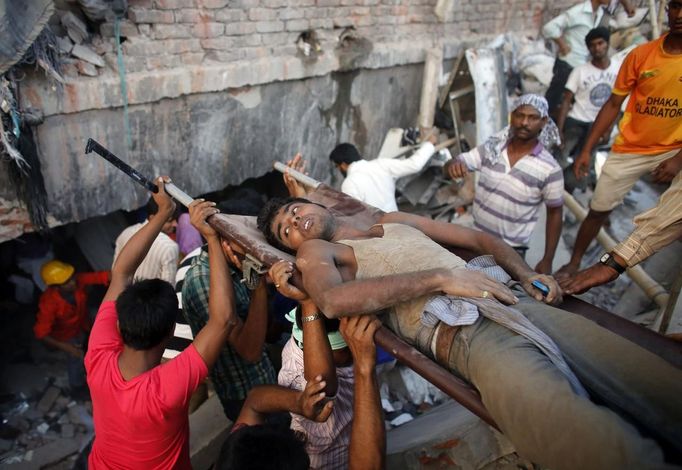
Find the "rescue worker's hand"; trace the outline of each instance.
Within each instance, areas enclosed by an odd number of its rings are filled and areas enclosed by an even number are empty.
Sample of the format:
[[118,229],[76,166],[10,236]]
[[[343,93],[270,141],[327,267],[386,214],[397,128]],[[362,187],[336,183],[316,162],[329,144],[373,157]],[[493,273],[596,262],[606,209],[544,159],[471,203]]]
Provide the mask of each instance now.
[[507,286],[491,278],[484,273],[463,268],[448,271],[442,284],[441,290],[447,295],[463,297],[496,299],[501,302],[507,304],[516,304],[518,299]]
[[[551,275],[543,274],[533,274],[521,282],[522,286],[529,295],[539,301],[552,305],[559,305],[563,300],[562,295],[562,291],[557,282]],[[549,293],[543,297],[543,293],[531,284],[535,280],[539,281],[549,288]]]
[[591,157],[589,152],[581,151],[574,162],[573,166],[575,177],[579,180],[585,177],[589,174],[589,170],[590,162]]
[[245,252],[239,245],[234,242],[221,238],[221,246],[224,254],[229,263],[242,272],[242,265],[241,258],[245,257]]
[[170,183],[171,179],[167,176],[159,176],[155,181],[158,187],[158,193],[152,193],[152,198],[158,206],[158,212],[166,216],[170,216],[175,211],[176,205],[172,198],[166,193],[165,188],[165,183]]
[[293,263],[283,260],[273,264],[268,273],[276,288],[280,293],[286,297],[296,300],[300,302],[308,300],[308,294],[290,283],[291,278],[294,274],[295,269]]
[[675,178],[682,168],[682,151],[659,164],[652,172],[653,180],[659,183],[669,183]]
[[446,163],[443,169],[444,174],[451,179],[461,178],[468,174],[468,169],[467,165],[463,162],[459,161],[454,158]]
[[[283,175],[283,179],[289,193],[290,197],[305,197],[308,191],[306,187],[295,179],[286,170]],[[292,160],[287,161],[287,167],[307,175],[305,171],[306,162],[303,159],[301,153],[297,153]]]
[[377,319],[374,315],[360,315],[362,316],[342,317],[340,320],[339,330],[350,350],[354,361],[354,367],[360,372],[369,374],[374,373],[374,368],[376,364],[376,348],[374,340],[374,336],[377,330],[382,326],[381,321]]
[[297,408],[301,415],[310,420],[316,422],[325,422],[329,417],[333,410],[333,401],[322,402],[326,397],[324,389],[326,382],[322,380],[322,376],[318,375],[312,380],[308,381],[304,390],[299,392],[297,399]]
[[210,238],[218,236],[217,232],[206,222],[207,218],[219,212],[219,209],[215,208],[216,203],[202,199],[195,199],[189,206],[190,222],[208,242]]

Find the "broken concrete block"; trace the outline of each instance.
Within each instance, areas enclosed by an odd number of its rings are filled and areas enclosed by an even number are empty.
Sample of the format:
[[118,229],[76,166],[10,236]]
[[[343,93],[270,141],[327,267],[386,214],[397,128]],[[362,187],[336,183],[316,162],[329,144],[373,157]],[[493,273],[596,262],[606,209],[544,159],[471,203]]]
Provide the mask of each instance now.
[[9,467],[13,470],[18,470],[42,468],[51,463],[59,462],[68,456],[77,452],[79,447],[79,443],[72,439],[59,439],[28,452],[24,456],[24,460]]
[[87,27],[85,23],[72,12],[67,12],[62,15],[61,20],[62,25],[66,28],[68,36],[77,44],[81,44],[88,36]]
[[55,387],[49,387],[42,397],[36,408],[44,413],[46,413],[50,410],[60,394],[60,390]]
[[36,428],[39,433],[44,434],[49,430],[50,426],[48,423],[43,422]]
[[13,444],[13,441],[5,439],[0,439],[0,453],[4,453],[8,451],[12,448]]
[[99,67],[104,67],[105,63],[103,59],[93,50],[89,46],[79,45],[75,45],[72,50],[71,54],[76,57]]
[[66,397],[62,396],[60,396],[56,401],[53,407],[54,412],[55,411],[61,411],[65,410],[66,407],[70,401],[70,399]]
[[98,75],[96,67],[90,63],[83,60],[79,60],[76,64],[78,71],[81,75],[91,76],[94,77]]
[[24,413],[24,417],[32,421],[38,420],[42,420],[44,416],[44,413],[36,408],[31,408]]
[[56,39],[59,50],[61,53],[66,54],[70,53],[72,49],[74,44],[68,36],[66,37],[59,37],[59,35]]
[[61,437],[66,439],[70,439],[74,437],[75,433],[75,426],[71,424],[65,424],[61,426]]
[[89,429],[94,429],[94,424],[91,416],[88,412],[83,405],[75,405],[68,408],[68,413],[71,423],[76,424],[81,424]]

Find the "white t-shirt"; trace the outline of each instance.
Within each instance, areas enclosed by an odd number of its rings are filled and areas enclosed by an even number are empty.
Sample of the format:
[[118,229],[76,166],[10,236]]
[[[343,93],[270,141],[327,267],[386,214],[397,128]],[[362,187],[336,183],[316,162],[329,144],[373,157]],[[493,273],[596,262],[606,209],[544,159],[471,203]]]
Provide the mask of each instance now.
[[395,181],[402,177],[417,173],[423,168],[435,151],[435,147],[429,142],[424,142],[413,155],[405,159],[378,158],[370,161],[364,160],[357,161],[350,164],[344,181],[341,187],[341,191],[361,201],[378,208],[385,212],[393,212],[398,210],[395,198]]
[[574,94],[575,101],[571,110],[569,111],[568,116],[579,121],[592,123],[601,108],[611,95],[611,91],[619,70],[621,62],[612,59],[609,67],[603,70],[594,66],[590,61],[573,69],[568,78],[565,87]]

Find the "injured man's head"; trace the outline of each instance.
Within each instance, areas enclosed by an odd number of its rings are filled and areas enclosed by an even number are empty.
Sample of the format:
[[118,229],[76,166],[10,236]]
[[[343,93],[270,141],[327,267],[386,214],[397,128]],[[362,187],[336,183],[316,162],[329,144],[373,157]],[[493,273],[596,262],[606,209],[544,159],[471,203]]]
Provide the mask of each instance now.
[[337,222],[333,214],[324,206],[302,198],[272,198],[263,208],[258,217],[258,228],[263,233],[270,244],[289,253],[295,252],[304,241],[315,239],[331,240],[337,227]]

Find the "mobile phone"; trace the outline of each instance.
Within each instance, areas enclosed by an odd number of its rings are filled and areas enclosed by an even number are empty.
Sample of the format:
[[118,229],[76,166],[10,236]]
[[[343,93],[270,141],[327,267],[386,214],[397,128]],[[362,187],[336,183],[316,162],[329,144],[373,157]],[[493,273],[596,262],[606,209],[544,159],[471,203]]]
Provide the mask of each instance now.
[[550,291],[548,287],[543,283],[538,280],[535,280],[531,282],[533,286],[542,292],[543,297],[548,295]]

